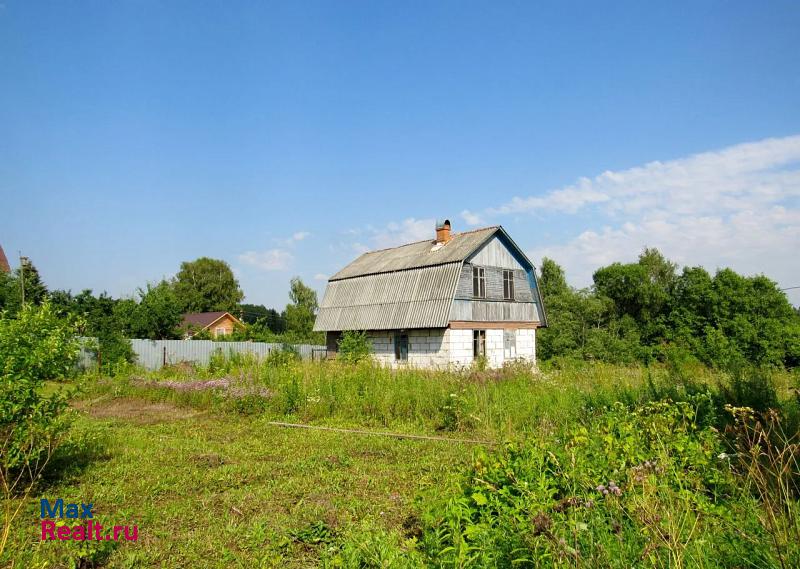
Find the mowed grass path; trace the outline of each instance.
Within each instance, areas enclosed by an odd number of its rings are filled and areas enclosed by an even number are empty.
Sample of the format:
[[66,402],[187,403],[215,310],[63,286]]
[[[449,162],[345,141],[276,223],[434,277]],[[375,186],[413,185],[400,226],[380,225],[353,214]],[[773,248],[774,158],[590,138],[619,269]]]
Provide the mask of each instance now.
[[17,521],[17,531],[11,547],[18,566],[68,565],[66,559],[79,551],[76,543],[39,542],[39,497],[62,498],[67,502],[93,502],[96,521],[104,525],[139,524],[139,542],[118,544],[104,562],[109,567],[162,566],[166,567],[265,566],[298,567],[315,566],[326,544],[298,538],[296,534],[323,521],[335,536],[363,523],[406,531],[414,525],[414,498],[434,487],[444,492],[462,466],[471,460],[473,447],[458,443],[391,439],[385,437],[280,428],[268,425],[264,419],[234,415],[221,415],[137,399],[102,398],[80,403],[76,432],[89,432],[105,440],[105,456],[95,457],[31,500],[29,511]]

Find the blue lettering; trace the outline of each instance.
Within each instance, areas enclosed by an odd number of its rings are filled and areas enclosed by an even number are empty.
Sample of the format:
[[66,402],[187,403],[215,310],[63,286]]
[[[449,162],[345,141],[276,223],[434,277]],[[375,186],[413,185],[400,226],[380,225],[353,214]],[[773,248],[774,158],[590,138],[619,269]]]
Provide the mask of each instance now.
[[57,516],[59,517],[63,517],[63,500],[61,499],[56,500],[51,509],[50,502],[46,499],[41,499],[40,505],[41,507],[41,518],[49,517],[53,518]]

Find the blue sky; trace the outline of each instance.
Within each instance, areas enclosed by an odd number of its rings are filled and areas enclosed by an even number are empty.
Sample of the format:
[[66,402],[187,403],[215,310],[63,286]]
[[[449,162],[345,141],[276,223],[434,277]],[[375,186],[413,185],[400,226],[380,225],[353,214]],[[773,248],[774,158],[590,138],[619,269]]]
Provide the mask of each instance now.
[[589,285],[593,269],[614,260],[631,261],[645,245],[656,246],[682,264],[732,267],[747,274],[766,273],[784,286],[800,285],[800,264],[792,261],[800,245],[800,5],[795,2],[553,2],[285,2],[38,2],[0,1],[0,242],[14,265],[17,250],[32,258],[50,287],[128,295],[144,283],[173,275],[181,262],[205,255],[227,260],[238,275],[249,302],[284,306],[290,277],[298,275],[322,291],[324,279],[364,250],[432,237],[434,218],[450,217],[456,231],[486,224],[503,224],[537,264],[544,254],[562,263],[575,286]]

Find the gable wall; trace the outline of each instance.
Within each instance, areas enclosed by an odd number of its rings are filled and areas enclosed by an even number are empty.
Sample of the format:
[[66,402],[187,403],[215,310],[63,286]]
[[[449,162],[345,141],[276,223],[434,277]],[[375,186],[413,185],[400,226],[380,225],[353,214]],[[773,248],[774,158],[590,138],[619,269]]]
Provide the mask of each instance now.
[[477,265],[519,270],[524,272],[525,268],[517,261],[509,250],[499,238],[495,236],[478,251],[469,258],[467,262]]

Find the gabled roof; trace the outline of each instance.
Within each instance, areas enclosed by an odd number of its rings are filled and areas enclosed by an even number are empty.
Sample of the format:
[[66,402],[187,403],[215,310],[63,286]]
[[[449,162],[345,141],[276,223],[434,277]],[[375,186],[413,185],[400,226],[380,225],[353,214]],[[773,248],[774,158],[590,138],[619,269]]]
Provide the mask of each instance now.
[[215,323],[226,315],[230,316],[233,320],[239,324],[242,324],[236,317],[225,311],[217,311],[215,312],[193,313],[188,313],[183,315],[183,320],[179,327],[182,328],[187,328],[206,329]]
[[6,273],[10,272],[10,266],[8,262],[7,258],[3,250],[2,246],[0,246],[0,273]]
[[533,271],[533,265],[501,226],[493,226],[455,234],[444,244],[437,244],[435,240],[425,240],[393,248],[364,253],[330,278],[314,326],[314,331],[367,330],[382,330],[424,328],[442,328],[449,325],[450,312],[463,264],[495,236],[501,239],[526,270]]
[[502,229],[498,226],[493,226],[465,232],[453,234],[449,242],[437,247],[435,240],[425,240],[392,248],[373,251],[365,253],[338,272],[328,280],[333,281],[367,275],[438,265],[455,262],[462,262],[468,257],[497,231]]

